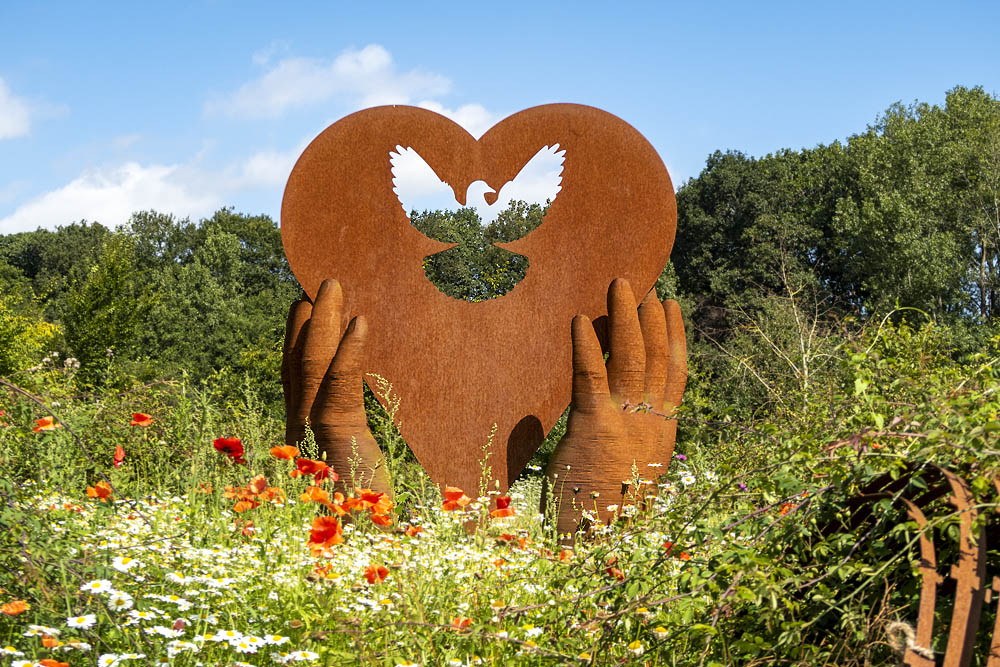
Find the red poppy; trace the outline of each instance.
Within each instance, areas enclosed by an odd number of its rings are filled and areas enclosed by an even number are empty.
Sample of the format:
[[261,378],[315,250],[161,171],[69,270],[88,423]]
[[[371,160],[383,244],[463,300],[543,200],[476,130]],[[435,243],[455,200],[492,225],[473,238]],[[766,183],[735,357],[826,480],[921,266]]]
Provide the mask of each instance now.
[[150,415],[143,413],[133,413],[132,418],[130,425],[133,426],[147,427],[153,423],[154,419]]
[[405,534],[409,537],[413,538],[418,534],[424,530],[421,526],[417,526],[409,525],[405,530]]
[[120,468],[121,465],[125,457],[125,452],[122,446],[118,444],[115,449],[113,461],[114,468]]
[[213,441],[213,445],[217,451],[230,457],[234,463],[241,464],[247,464],[243,457],[244,453],[244,448],[239,438],[218,438]]
[[471,624],[472,620],[471,618],[458,616],[451,618],[451,625],[453,629],[457,630],[461,630],[465,628]]
[[794,506],[790,503],[784,503],[779,510],[779,515],[783,516],[789,513]]
[[38,433],[38,432],[52,430],[61,426],[60,424],[55,424],[53,417],[45,417],[35,420],[36,424],[33,428],[33,432]]
[[364,572],[364,576],[369,584],[381,583],[383,581],[388,577],[389,572],[386,567],[382,566],[369,565]]
[[496,499],[497,509],[492,511],[490,513],[493,518],[503,518],[512,516],[515,514],[515,510],[510,507],[511,499],[509,496],[501,496]]
[[269,450],[270,454],[276,458],[284,460],[292,460],[301,453],[297,447],[287,445],[285,446],[278,446],[274,447]]
[[393,521],[392,516],[385,514],[372,514],[371,519],[375,524],[383,526],[388,526],[392,525]]
[[447,486],[444,493],[445,499],[442,505],[443,511],[452,511],[466,506],[472,502],[471,498],[465,495],[463,491],[456,487]]
[[87,497],[96,498],[105,503],[112,494],[112,489],[108,483],[104,481],[100,481],[94,487],[88,486],[86,488]]
[[337,517],[321,516],[313,519],[312,528],[310,534],[309,544],[321,549],[342,542],[342,527]]
[[620,581],[624,580],[625,576],[623,572],[619,568],[615,567],[607,567],[606,572],[609,576],[614,578]]
[[297,469],[290,472],[290,476],[294,478],[304,475],[313,475],[314,481],[319,482],[329,478],[335,482],[339,480],[339,475],[323,461],[300,458],[295,461]]

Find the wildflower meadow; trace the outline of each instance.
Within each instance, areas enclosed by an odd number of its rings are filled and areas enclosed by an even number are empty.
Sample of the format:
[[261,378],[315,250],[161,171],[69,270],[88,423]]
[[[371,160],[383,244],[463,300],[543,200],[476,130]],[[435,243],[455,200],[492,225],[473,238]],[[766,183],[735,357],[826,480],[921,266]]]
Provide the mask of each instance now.
[[[985,495],[999,425],[995,356],[982,355],[960,365],[941,354],[941,330],[901,326],[855,342],[841,357],[841,383],[809,406],[816,414],[751,427],[699,412],[697,388],[683,414],[675,459],[632,472],[635,489],[655,484],[655,493],[615,501],[618,519],[575,536],[559,535],[539,509],[544,448],[506,496],[489,487],[487,457],[480,489],[441,488],[430,482],[397,435],[390,412],[372,416],[373,431],[385,451],[394,497],[354,484],[355,470],[334,470],[319,458],[310,437],[297,447],[282,444],[283,423],[266,412],[249,383],[238,400],[220,401],[208,383],[160,382],[101,396],[67,394],[72,368],[51,361],[34,372],[32,391],[4,380],[0,456],[3,468],[0,552],[0,652],[8,665],[307,665],[708,664],[880,664],[896,659],[886,621],[914,619],[916,596],[914,526],[891,519],[866,538],[835,522],[847,498],[876,475],[939,463],[964,472]],[[580,498],[581,516],[610,503],[603,498]],[[401,400],[383,383],[388,401]]]

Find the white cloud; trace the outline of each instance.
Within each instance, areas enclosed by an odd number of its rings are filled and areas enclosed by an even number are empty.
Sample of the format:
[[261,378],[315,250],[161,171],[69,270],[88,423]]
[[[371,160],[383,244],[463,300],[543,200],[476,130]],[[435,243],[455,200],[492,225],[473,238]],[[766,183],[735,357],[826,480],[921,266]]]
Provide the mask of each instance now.
[[33,230],[39,227],[52,228],[84,219],[99,222],[109,227],[125,223],[134,211],[154,209],[173,213],[181,217],[205,215],[223,204],[218,194],[199,186],[196,173],[177,165],[155,165],[143,166],[133,161],[115,168],[89,170],[65,186],[38,197],[20,206],[9,216],[0,220],[0,235]]
[[[205,106],[206,113],[255,118],[275,118],[292,109],[316,105],[338,95],[359,108],[387,104],[408,104],[413,98],[430,97],[446,93],[450,87],[450,81],[443,76],[414,69],[407,72],[398,72],[389,52],[380,45],[370,44],[361,50],[347,50],[331,61],[304,57],[282,59],[261,76],[245,84],[232,94],[209,100]],[[267,63],[267,53],[255,55],[256,62]]]
[[[224,205],[237,203],[238,195],[248,192],[267,193],[273,190],[277,201],[294,164],[309,141],[304,140],[288,151],[260,151],[216,170],[199,166],[204,156],[200,153],[186,164],[164,165],[129,162],[113,167],[88,170],[66,185],[37,197],[17,207],[10,216],[0,219],[0,235],[45,228],[51,229],[83,219],[99,222],[109,227],[125,223],[134,212],[152,209],[194,219],[208,216]],[[26,182],[16,181],[0,189],[0,202],[15,200],[25,190]]]
[[497,115],[489,112],[486,108],[479,104],[467,104],[454,109],[450,109],[435,101],[427,100],[421,102],[416,106],[444,115],[457,123],[467,130],[471,135],[478,139],[483,133],[494,125],[499,119]]
[[26,135],[30,130],[29,106],[24,100],[14,96],[8,88],[2,78],[0,78],[0,140],[13,138]]

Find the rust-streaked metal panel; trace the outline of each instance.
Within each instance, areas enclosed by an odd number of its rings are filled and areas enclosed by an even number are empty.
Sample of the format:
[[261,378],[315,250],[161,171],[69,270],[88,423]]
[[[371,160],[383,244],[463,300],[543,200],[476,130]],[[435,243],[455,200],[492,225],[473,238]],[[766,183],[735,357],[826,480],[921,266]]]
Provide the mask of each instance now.
[[[595,319],[606,314],[605,293],[614,278],[628,279],[637,303],[647,294],[666,263],[676,230],[676,206],[669,174],[655,150],[633,127],[609,113],[581,105],[557,104],[530,108],[504,119],[477,140],[446,117],[416,107],[380,107],[355,113],[330,126],[307,147],[289,177],[282,206],[281,233],[290,266],[311,299],[324,279],[335,278],[343,285],[345,316],[365,315],[369,329],[363,370],[388,378],[401,399],[398,415],[402,435],[435,481],[477,491],[482,450],[494,423],[498,426],[488,464],[503,489],[519,473],[569,402],[573,377],[571,323],[577,313]],[[557,144],[566,151],[560,191],[537,230],[502,247],[529,258],[526,278],[506,295],[479,304],[444,296],[424,275],[423,258],[450,247],[421,235],[410,223],[393,191],[389,154],[399,146],[413,148],[455,192],[460,202],[470,182],[483,179],[497,192],[543,147]]]

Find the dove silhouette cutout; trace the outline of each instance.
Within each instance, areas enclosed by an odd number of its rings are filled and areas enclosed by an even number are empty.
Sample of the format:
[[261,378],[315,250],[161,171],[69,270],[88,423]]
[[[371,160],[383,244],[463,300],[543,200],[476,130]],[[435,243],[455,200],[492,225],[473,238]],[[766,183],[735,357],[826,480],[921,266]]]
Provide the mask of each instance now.
[[393,190],[408,218],[412,211],[427,208],[425,202],[436,201],[442,209],[454,209],[465,207],[475,208],[483,225],[489,225],[514,201],[538,202],[553,201],[561,189],[562,173],[566,149],[559,150],[559,144],[542,147],[521,169],[514,179],[502,185],[498,193],[484,180],[475,180],[467,186],[465,194],[458,192],[455,187],[441,180],[433,169],[413,148],[396,145],[396,152],[389,152],[393,181]]

